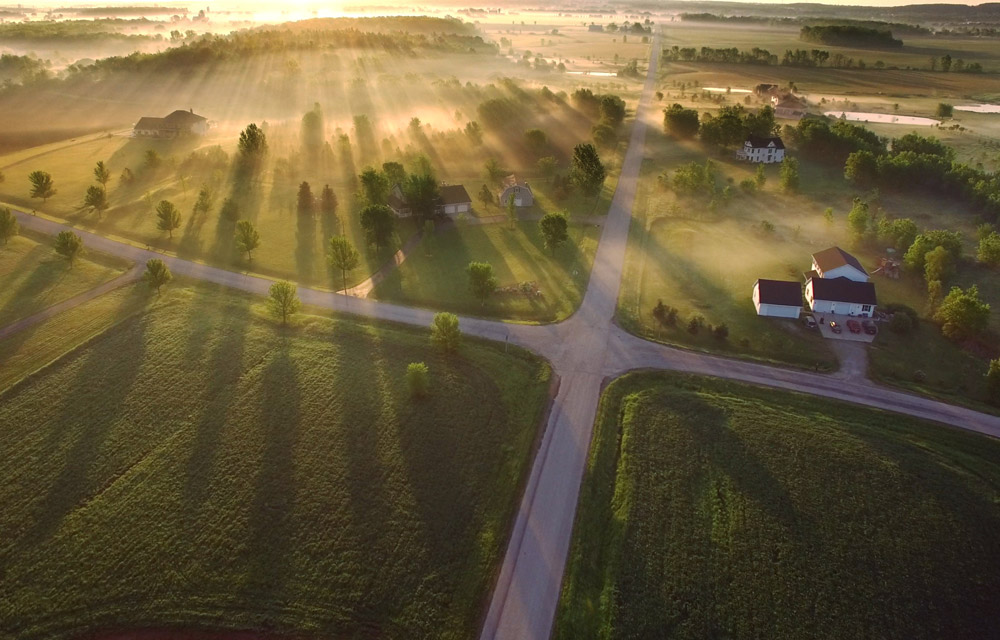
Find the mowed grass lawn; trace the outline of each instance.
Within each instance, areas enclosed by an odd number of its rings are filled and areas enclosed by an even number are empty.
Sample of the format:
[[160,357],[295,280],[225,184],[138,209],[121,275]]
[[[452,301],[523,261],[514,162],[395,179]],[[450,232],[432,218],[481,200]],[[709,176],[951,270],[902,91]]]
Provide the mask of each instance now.
[[52,237],[30,234],[23,234],[10,239],[6,245],[0,244],[0,327],[33,314],[49,306],[95,287],[123,273],[130,265],[125,261],[101,254],[92,253],[79,260],[71,268],[66,260],[55,254]]
[[[513,228],[506,224],[474,225],[458,224],[457,228],[441,230],[433,237],[431,245],[418,248],[373,291],[376,298],[472,315],[499,317],[528,322],[551,322],[566,318],[579,306],[588,283],[592,264],[602,228],[592,225],[569,225],[569,241],[552,252],[544,248],[543,239],[536,221],[522,221]],[[466,268],[471,261],[490,262],[501,287],[528,281],[536,282],[542,293],[541,297],[497,293],[483,305],[470,292]]]
[[992,613],[1000,609],[1000,548],[995,539],[1000,520],[1000,441],[917,420],[820,399],[712,379],[668,374],[631,374],[612,383],[602,399],[579,507],[554,638],[584,638],[1000,638]]
[[[543,362],[520,351],[470,340],[451,358],[430,347],[427,332],[302,315],[287,329],[265,316],[259,301],[211,288],[183,289],[173,286],[149,312],[131,318],[0,396],[0,531],[0,638],[73,637],[91,629],[202,628],[250,629],[308,637],[470,638],[476,634],[480,615],[504,545],[519,486],[529,460],[549,386],[549,370]],[[411,401],[403,378],[408,362],[427,362],[432,388],[425,400]]]

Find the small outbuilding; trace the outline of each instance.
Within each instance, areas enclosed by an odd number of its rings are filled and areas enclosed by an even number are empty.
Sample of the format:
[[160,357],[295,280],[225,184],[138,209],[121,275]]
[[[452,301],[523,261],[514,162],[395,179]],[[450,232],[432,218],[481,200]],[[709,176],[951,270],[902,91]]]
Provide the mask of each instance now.
[[870,278],[868,273],[856,257],[838,247],[832,247],[812,255],[812,269],[819,278],[832,279],[843,277],[856,282],[868,282]]
[[785,155],[785,147],[780,137],[766,137],[749,135],[743,145],[736,153],[737,158],[747,162],[769,164],[782,162]]
[[521,208],[533,206],[533,193],[527,182],[520,179],[513,173],[505,178],[500,189],[498,199],[499,206],[504,207],[513,197],[515,206]]
[[811,309],[816,313],[827,313],[860,317],[873,317],[877,303],[876,293],[874,284],[870,282],[860,282],[843,276],[834,278],[823,278],[811,277],[805,284],[805,297]]
[[472,206],[472,201],[467,191],[463,185],[441,185],[440,190],[441,204],[440,206],[444,214],[451,215],[469,212]]
[[753,302],[759,316],[764,316],[788,318],[798,318],[802,309],[803,301],[802,287],[800,283],[795,281],[784,281],[764,279],[758,279],[753,286]]

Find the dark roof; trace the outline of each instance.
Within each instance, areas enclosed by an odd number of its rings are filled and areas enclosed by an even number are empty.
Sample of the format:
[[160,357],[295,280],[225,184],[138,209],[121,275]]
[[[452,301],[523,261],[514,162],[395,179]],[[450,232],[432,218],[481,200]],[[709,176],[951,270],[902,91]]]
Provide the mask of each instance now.
[[451,205],[456,204],[471,203],[471,199],[463,185],[444,185],[440,187],[440,194],[441,200],[444,205]]
[[190,126],[207,120],[207,118],[201,116],[193,113],[193,110],[186,111],[182,110],[177,110],[162,119],[171,126]]
[[153,117],[142,117],[135,125],[134,129],[141,130],[161,129],[168,128],[163,118]]
[[774,142],[774,148],[779,149],[783,149],[785,148],[781,138],[776,136],[772,137],[766,137],[753,135],[749,135],[746,140],[754,148],[767,148],[771,142]]
[[802,296],[802,288],[800,283],[792,281],[783,281],[764,279],[758,279],[756,285],[759,290],[759,299],[760,303],[790,306],[802,306],[803,301]]
[[821,271],[826,272],[847,265],[852,266],[868,276],[868,273],[857,258],[837,247],[832,247],[814,254],[812,258]]
[[837,302],[860,304],[876,305],[877,301],[874,283],[868,282],[856,282],[845,277],[831,278],[813,278],[809,281],[813,284],[813,299]]

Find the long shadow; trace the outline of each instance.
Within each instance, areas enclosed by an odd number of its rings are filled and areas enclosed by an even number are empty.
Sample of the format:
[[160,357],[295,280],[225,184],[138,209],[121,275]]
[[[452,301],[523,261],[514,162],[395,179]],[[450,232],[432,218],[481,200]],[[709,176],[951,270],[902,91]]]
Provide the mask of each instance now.
[[[34,303],[40,296],[49,292],[50,288],[68,275],[69,265],[61,265],[40,263],[35,266],[30,275],[21,282],[17,289],[0,310],[0,316],[10,313],[16,313],[20,316],[19,310],[23,310],[27,304]],[[36,261],[37,257],[51,251],[50,247],[41,244],[36,247],[32,248],[18,264],[22,264],[29,260]]]
[[115,329],[115,333],[98,341],[81,356],[84,360],[73,383],[66,390],[60,415],[52,424],[44,446],[48,455],[60,456],[63,461],[62,470],[47,489],[39,488],[45,495],[39,502],[31,531],[25,538],[33,544],[43,543],[57,530],[66,516],[102,488],[99,484],[108,479],[95,477],[94,468],[104,454],[103,446],[109,433],[122,417],[130,393],[143,367],[146,335],[151,318],[142,316]]
[[249,535],[247,557],[251,559],[245,589],[246,600],[266,603],[276,607],[286,604],[280,598],[286,580],[292,568],[288,560],[292,545],[293,515],[297,492],[294,482],[294,462],[295,448],[301,426],[301,393],[298,368],[291,354],[291,338],[284,335],[277,337],[275,348],[262,373],[259,413],[264,442],[260,468],[255,481],[254,498],[249,510]]
[[316,237],[316,221],[312,214],[297,214],[296,248],[295,257],[299,278],[305,281],[313,280],[316,267]]

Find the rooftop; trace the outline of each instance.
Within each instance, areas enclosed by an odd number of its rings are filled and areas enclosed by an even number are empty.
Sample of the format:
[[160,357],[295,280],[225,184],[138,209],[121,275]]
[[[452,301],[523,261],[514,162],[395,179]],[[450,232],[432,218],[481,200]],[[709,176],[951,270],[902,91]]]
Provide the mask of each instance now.
[[814,254],[812,257],[814,262],[823,273],[843,266],[850,265],[866,275],[868,275],[868,273],[857,258],[838,247],[832,247]]
[[874,283],[868,282],[856,282],[845,277],[831,278],[814,278],[810,279],[813,289],[813,299],[820,300],[858,304],[876,305],[877,301]]
[[770,137],[759,136],[753,135],[749,135],[746,140],[746,143],[749,143],[752,148],[767,148],[773,145],[773,148],[778,149],[785,149],[783,142],[780,137],[776,136]]
[[800,282],[763,279],[758,279],[756,283],[760,303],[788,306],[802,306],[803,301],[802,296],[802,288]]

